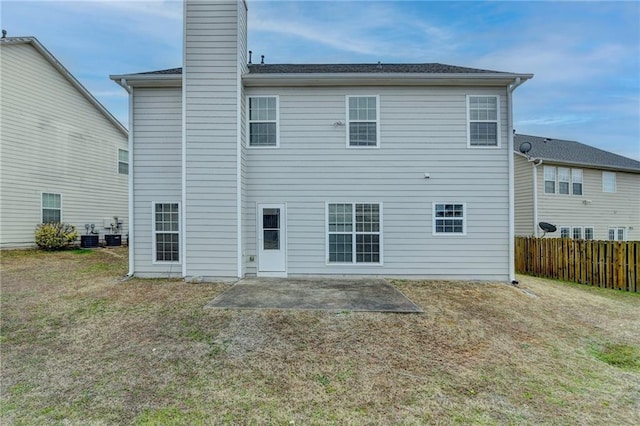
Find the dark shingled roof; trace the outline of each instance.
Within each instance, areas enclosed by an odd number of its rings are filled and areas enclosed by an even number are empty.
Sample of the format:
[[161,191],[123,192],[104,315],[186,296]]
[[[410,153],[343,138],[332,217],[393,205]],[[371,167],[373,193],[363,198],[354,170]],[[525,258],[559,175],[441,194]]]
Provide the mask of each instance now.
[[514,138],[514,151],[519,152],[520,145],[524,142],[529,142],[531,145],[531,150],[527,155],[534,158],[561,163],[575,164],[599,168],[616,169],[640,172],[640,162],[632,159],[609,152],[587,145],[574,141],[563,140],[534,136],[516,134]]
[[[414,64],[249,64],[249,70],[250,74],[311,74],[370,73],[416,73],[439,74],[510,74],[503,72],[471,68],[435,63],[427,63],[419,64]],[[182,74],[182,67],[162,70],[139,73],[138,75],[177,75]]]

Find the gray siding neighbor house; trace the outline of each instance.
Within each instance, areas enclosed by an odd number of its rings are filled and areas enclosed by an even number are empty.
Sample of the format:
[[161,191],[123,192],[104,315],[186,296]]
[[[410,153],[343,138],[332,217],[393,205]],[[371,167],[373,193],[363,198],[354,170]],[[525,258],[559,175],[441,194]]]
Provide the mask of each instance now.
[[142,277],[175,276],[199,280],[261,276],[314,275],[372,275],[493,280],[513,280],[513,186],[512,91],[533,75],[474,69],[433,63],[415,64],[250,64],[247,52],[247,4],[243,1],[186,1],[184,11],[184,60],[182,68],[110,77],[129,92],[131,99],[131,153],[132,175],[130,273]]
[[39,223],[63,221],[75,225],[81,234],[85,233],[85,224],[95,224],[94,231],[102,236],[115,232],[109,227],[116,216],[122,223],[121,234],[127,233],[128,181],[128,132],[35,37],[3,37],[0,42],[0,248],[28,247],[34,245],[34,230]]
[[543,232],[538,226],[538,222],[547,222],[556,225],[558,231],[544,236],[580,239],[613,240],[640,240],[640,162],[574,141],[561,140],[518,134],[515,138],[515,226],[517,235],[528,236],[542,236]]

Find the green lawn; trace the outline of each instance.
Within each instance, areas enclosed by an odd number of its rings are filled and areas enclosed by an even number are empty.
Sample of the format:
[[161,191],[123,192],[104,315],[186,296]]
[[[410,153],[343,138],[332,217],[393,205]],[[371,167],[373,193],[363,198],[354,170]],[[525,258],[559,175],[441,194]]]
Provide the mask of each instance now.
[[394,281],[395,286],[426,311],[422,314],[398,314],[300,311],[232,311],[203,309],[205,304],[227,288],[225,284],[187,284],[177,280],[120,280],[126,273],[126,248],[50,253],[35,251],[2,251],[1,316],[1,389],[0,424],[132,424],[136,425],[261,424],[640,424],[640,295],[519,276],[520,288],[499,284],[432,281]]

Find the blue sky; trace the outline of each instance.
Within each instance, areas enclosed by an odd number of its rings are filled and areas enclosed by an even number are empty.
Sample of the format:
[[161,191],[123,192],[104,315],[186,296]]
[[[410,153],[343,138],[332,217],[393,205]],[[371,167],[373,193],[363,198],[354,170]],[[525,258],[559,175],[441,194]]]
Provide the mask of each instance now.
[[[515,93],[514,126],[519,133],[574,140],[640,160],[640,2],[456,1],[285,1],[249,0],[249,49],[254,52],[254,60],[264,53],[267,63],[435,62],[503,71],[535,74],[534,79],[521,86]],[[138,72],[181,66],[182,36],[182,3],[178,1],[24,1],[1,0],[1,24],[10,36],[35,36],[126,126],[128,118],[126,92],[108,79],[108,75]]]

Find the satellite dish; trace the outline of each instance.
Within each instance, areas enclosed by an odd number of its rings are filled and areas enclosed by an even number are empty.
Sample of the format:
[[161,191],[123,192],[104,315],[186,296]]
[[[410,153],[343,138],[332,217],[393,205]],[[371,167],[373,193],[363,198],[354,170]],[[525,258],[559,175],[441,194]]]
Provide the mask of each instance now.
[[557,228],[555,225],[545,222],[539,222],[538,226],[544,231],[543,237],[545,236],[547,232],[551,233],[556,232]]
[[531,143],[527,142],[524,142],[520,144],[519,149],[520,152],[526,155],[528,153],[529,153],[532,148],[532,147]]

